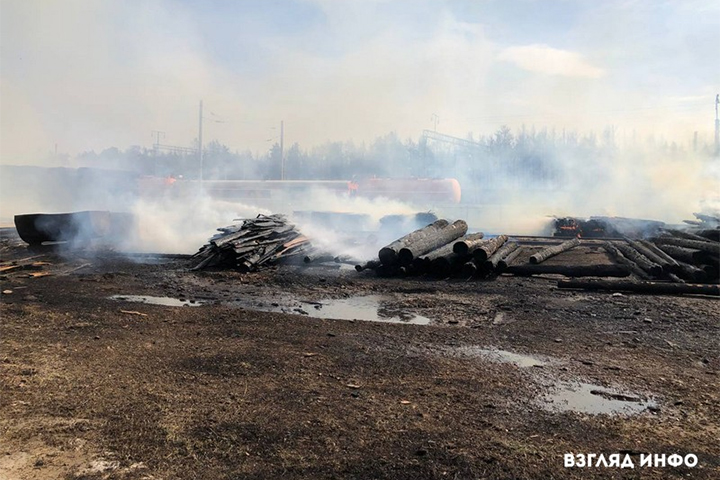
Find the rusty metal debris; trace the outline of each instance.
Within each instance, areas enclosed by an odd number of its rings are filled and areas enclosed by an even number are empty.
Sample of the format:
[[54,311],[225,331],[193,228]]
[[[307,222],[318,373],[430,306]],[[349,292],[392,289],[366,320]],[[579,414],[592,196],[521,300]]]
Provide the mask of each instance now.
[[235,268],[243,272],[254,271],[261,267],[275,264],[281,261],[299,257],[301,259],[304,254],[312,248],[309,239],[299,232],[293,224],[288,223],[287,218],[281,214],[267,215],[260,214],[254,219],[244,219],[240,225],[233,225],[218,229],[219,233],[212,237],[192,258],[201,260],[192,270],[197,270],[209,267],[225,267]]

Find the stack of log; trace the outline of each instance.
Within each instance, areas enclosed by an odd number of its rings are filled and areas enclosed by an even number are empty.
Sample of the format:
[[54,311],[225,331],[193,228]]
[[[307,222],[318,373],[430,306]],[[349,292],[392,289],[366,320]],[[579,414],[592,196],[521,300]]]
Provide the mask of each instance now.
[[661,235],[649,240],[639,240],[625,239],[624,241],[608,242],[604,245],[605,250],[618,262],[627,266],[639,278],[645,280],[667,280],[677,283],[720,283],[720,242],[714,240],[710,237],[682,231],[669,229]]
[[641,282],[562,281],[557,285],[561,288],[574,288],[616,290],[650,293],[687,293],[720,296],[720,243],[717,229],[699,230],[695,233],[678,230],[668,229],[658,236],[649,240],[637,240],[627,239],[621,242],[607,242],[603,248],[618,262],[628,267]]
[[303,257],[311,248],[310,240],[303,235],[291,224],[287,220],[285,216],[277,214],[268,216],[260,214],[254,219],[245,219],[241,223],[218,229],[219,233],[213,236],[192,258],[201,260],[192,270],[197,270],[209,267],[215,267],[234,268],[244,272],[255,271],[262,267],[280,262]]
[[426,274],[441,278],[462,274],[469,276],[494,271],[499,268],[506,268],[508,263],[515,257],[518,245],[514,243],[506,244],[508,238],[505,234],[485,240],[483,232],[467,234],[468,227],[466,221],[460,220],[451,223],[444,219],[439,219],[431,224],[410,233],[382,248],[378,254],[378,259],[356,266],[356,271],[373,270],[380,276],[386,277],[393,276],[420,275]]

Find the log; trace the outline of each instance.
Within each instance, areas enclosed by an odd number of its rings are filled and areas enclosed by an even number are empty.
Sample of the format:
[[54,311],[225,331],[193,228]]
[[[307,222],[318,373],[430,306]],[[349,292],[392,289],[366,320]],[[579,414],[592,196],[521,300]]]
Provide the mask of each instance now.
[[464,256],[459,255],[455,255],[455,245],[462,242],[471,241],[478,235],[482,236],[483,233],[466,235],[460,238],[455,242],[451,242],[424,255],[415,258],[412,263],[413,267],[424,273],[429,272],[431,269],[433,262],[440,258],[448,257],[448,263],[452,262],[453,264],[461,260],[465,260]]
[[697,235],[711,241],[720,242],[720,228],[716,228],[714,229],[705,229],[697,231]]
[[704,283],[708,277],[706,271],[693,265],[680,261],[679,260],[676,274],[686,280],[697,283]]
[[643,244],[638,241],[627,239],[625,240],[636,250],[645,257],[652,262],[661,266],[663,272],[669,271],[672,269],[673,265],[665,260],[665,259]]
[[672,282],[681,283],[686,283],[685,281],[676,275],[672,273],[668,273],[667,276]]
[[466,277],[471,277],[477,274],[478,269],[473,259],[472,261],[465,262],[461,270],[463,276]]
[[704,253],[699,250],[678,246],[666,244],[660,244],[659,248],[679,262],[689,263],[687,264],[701,263],[706,256]]
[[504,273],[522,276],[538,275],[543,274],[558,274],[570,277],[584,277],[588,276],[603,277],[625,277],[629,276],[631,272],[629,266],[619,265],[590,265],[586,266],[570,265],[524,264],[526,265],[509,266]]
[[335,262],[335,256],[331,254],[312,254],[306,255],[303,259],[304,263],[314,263]]
[[373,270],[377,268],[382,264],[379,260],[370,260],[363,265],[357,264],[359,265],[355,265],[355,270],[359,272],[361,272],[368,269]]
[[653,243],[646,240],[639,240],[638,243],[640,244],[657,256],[657,257],[662,259],[664,263],[659,263],[664,266],[664,265],[668,265],[670,271],[675,271],[678,266],[677,261]]
[[414,242],[419,241],[427,236],[434,235],[441,229],[449,225],[448,220],[440,219],[431,224],[410,233],[398,239],[384,247],[380,250],[378,255],[382,264],[387,265],[392,265],[398,262],[398,254],[401,249]]
[[502,246],[508,239],[508,235],[500,235],[496,237],[480,243],[475,249],[471,251],[474,258],[478,263],[478,266],[480,266]]
[[466,255],[460,255],[451,251],[448,255],[439,257],[433,260],[429,268],[430,273],[438,277],[443,278],[458,272],[462,267],[469,257]]
[[602,290],[657,294],[694,294],[720,296],[720,285],[711,285],[680,283],[644,282],[614,281],[600,280],[559,280],[557,288],[571,289]]
[[410,265],[414,258],[421,256],[445,245],[465,235],[468,227],[466,222],[462,220],[457,220],[452,224],[444,227],[436,231],[414,240],[408,243],[398,252],[397,257],[401,265],[406,266]]
[[479,247],[483,240],[484,236],[484,232],[479,232],[464,236],[463,238],[457,240],[453,245],[453,252],[462,255],[468,255],[475,249]]
[[402,273],[400,265],[394,264],[389,265],[387,264],[380,264],[375,270],[376,274],[380,277],[386,278],[391,277],[398,276]]
[[519,256],[523,249],[522,247],[516,249],[509,254],[498,262],[496,272],[498,273],[502,273],[507,270],[508,267],[512,264],[513,260]]
[[710,241],[690,240],[692,239],[663,236],[653,239],[654,242],[659,245],[671,245],[686,248],[698,250],[714,256],[720,255],[720,243]]
[[629,267],[632,273],[642,279],[649,280],[650,276],[636,264],[632,261],[623,256],[623,255],[611,242],[607,242],[602,246],[608,253],[613,258],[618,262]]
[[483,270],[486,274],[492,272],[496,270],[499,262],[506,257],[511,253],[520,248],[519,244],[515,242],[507,242],[494,253],[484,262],[483,266]]
[[338,255],[334,257],[334,262],[337,263],[349,264],[354,265],[358,263],[358,260],[354,257],[350,255]]
[[635,263],[643,270],[652,276],[657,277],[661,276],[663,272],[663,267],[651,261],[634,248],[629,243],[621,242],[613,243],[619,251],[627,258]]
[[673,229],[666,230],[666,232],[670,233],[673,237],[699,241],[703,242],[707,242],[712,240],[698,234],[679,230]]
[[547,259],[580,245],[580,240],[577,238],[573,238],[558,245],[546,248],[537,253],[533,254],[530,258],[530,264],[539,264]]
[[705,282],[708,283],[718,283],[720,280],[720,270],[717,266],[713,265],[704,265],[700,268],[706,273],[706,277]]

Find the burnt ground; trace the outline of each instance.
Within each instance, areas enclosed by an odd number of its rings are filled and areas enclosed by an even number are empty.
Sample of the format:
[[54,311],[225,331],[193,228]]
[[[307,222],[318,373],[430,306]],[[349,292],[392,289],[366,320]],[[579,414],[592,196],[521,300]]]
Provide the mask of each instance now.
[[[3,275],[0,331],[0,479],[90,479],[363,478],[413,479],[518,478],[718,478],[720,474],[720,303],[714,298],[618,294],[558,290],[554,278],[501,277],[490,281],[384,279],[343,269],[280,267],[251,275],[225,271],[190,272],[188,260],[134,261],[110,255],[60,257],[48,253],[47,276],[32,278],[22,271]],[[370,294],[381,296],[384,310],[409,312],[432,319],[429,325],[319,319],[288,308],[291,313],[255,311],[247,305],[280,306],[291,299],[313,302]],[[629,396],[635,409],[612,414],[596,414],[551,402],[553,391],[581,381]],[[564,453],[630,454],[637,468],[563,468]],[[698,455],[698,467],[638,468],[642,453]],[[111,295],[158,295],[206,303],[196,307],[176,307],[112,300]],[[478,348],[532,355],[537,363],[502,361]],[[6,241],[0,253],[3,261],[31,256],[26,250]]]

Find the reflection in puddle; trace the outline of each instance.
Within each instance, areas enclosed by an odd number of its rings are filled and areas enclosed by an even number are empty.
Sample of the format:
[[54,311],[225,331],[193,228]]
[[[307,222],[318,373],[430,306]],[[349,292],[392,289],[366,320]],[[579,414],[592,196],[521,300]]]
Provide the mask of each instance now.
[[489,348],[483,348],[475,346],[462,346],[457,349],[461,355],[472,356],[481,356],[486,358],[490,361],[498,363],[512,363],[522,368],[548,365],[549,362],[534,356],[520,354],[513,352],[504,350]]
[[637,414],[649,408],[656,408],[655,401],[645,400],[635,395],[623,393],[597,385],[580,382],[560,382],[553,387],[554,391],[543,398],[543,407],[555,411],[570,411],[591,414]]
[[133,302],[175,307],[190,306],[200,306],[203,302],[193,300],[179,299],[168,297],[147,296],[139,295],[113,295],[108,298],[119,301]]
[[288,301],[283,305],[276,303],[269,305],[255,305],[251,304],[239,305],[244,307],[257,310],[307,315],[313,318],[368,321],[425,325],[432,323],[429,318],[417,315],[399,308],[394,308],[388,305],[391,299],[377,295],[351,297],[344,299],[328,299],[318,302]]

